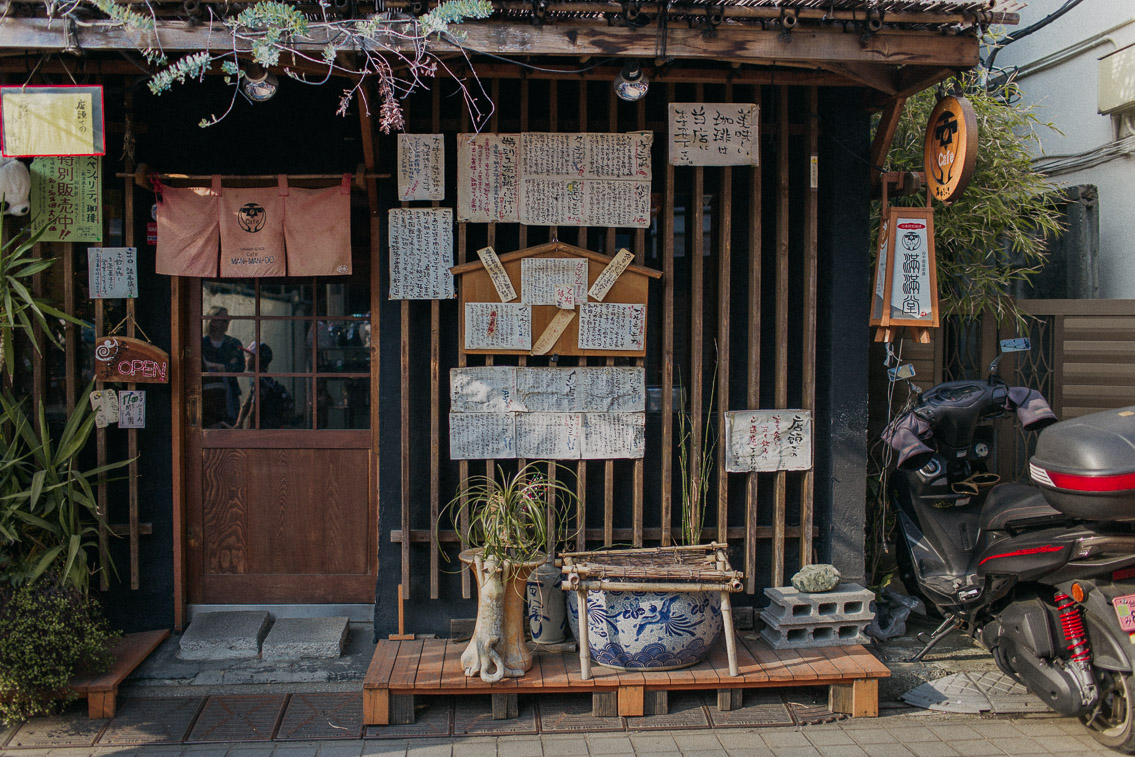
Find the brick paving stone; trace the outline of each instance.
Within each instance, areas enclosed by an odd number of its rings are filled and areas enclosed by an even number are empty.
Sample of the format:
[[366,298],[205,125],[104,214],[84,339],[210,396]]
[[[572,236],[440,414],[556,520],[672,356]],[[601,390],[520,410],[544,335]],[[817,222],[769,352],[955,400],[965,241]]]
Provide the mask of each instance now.
[[721,748],[708,750],[695,750],[689,751],[685,750],[681,751],[682,757],[728,757],[728,752]]
[[960,753],[947,743],[939,741],[931,742],[919,742],[904,744],[916,757],[956,757]]
[[871,757],[913,757],[913,753],[902,744],[894,743],[879,743],[875,744],[867,744],[862,747]]
[[981,736],[969,726],[961,724],[956,723],[945,725],[930,725],[928,729],[940,739],[949,742],[981,739]]
[[497,744],[495,738],[465,738],[467,739],[455,740],[452,746],[452,753],[453,757],[497,757]]
[[[599,755],[634,754],[634,747],[630,738],[626,736],[613,736],[601,734],[597,735],[588,735],[586,738],[591,754]],[[502,753],[499,757],[505,757]]]
[[810,742],[817,747],[827,746],[854,745],[855,743],[850,735],[837,728],[828,727],[823,729],[815,728],[805,728],[803,732]]
[[1042,742],[1028,738],[1022,737],[1018,738],[998,738],[988,739],[989,743],[993,744],[1004,750],[1007,754],[1022,755],[1046,755],[1052,753]]
[[683,755],[693,751],[707,751],[722,750],[722,745],[715,734],[702,732],[703,733],[677,733],[673,734],[673,738]]
[[424,741],[410,742],[407,748],[407,757],[451,757],[452,750],[450,741],[430,740]]
[[271,742],[261,742],[263,743],[244,744],[231,748],[228,752],[227,757],[265,757],[273,752],[276,746]]
[[573,735],[565,737],[561,737],[553,739],[548,738],[540,739],[543,743],[543,754],[547,757],[585,757],[590,754],[587,742],[583,735]]
[[1096,742],[1087,734],[1086,729],[1080,728],[1083,733],[1073,736],[1062,734],[1058,736],[1045,736],[1040,739],[1048,750],[1055,754],[1078,754],[1090,749],[1094,752],[1096,747],[1104,753],[1111,752]]
[[499,737],[497,741],[497,751],[498,757],[543,757],[543,747],[540,739],[529,736],[518,736],[516,737]]
[[227,753],[227,748],[214,745],[190,745],[184,750],[183,754],[192,755],[195,757],[224,757]]
[[996,745],[988,741],[980,739],[974,740],[965,740],[949,741],[950,745],[958,752],[966,757],[983,757],[991,755],[999,756],[1004,754],[1003,750]]
[[773,757],[823,757],[815,747],[809,746],[786,746],[784,747],[777,747],[772,749]]
[[999,738],[1008,739],[1022,738],[1026,735],[1014,726],[1012,722],[991,720],[991,721],[974,721],[971,726],[973,730],[983,738],[988,739],[995,739]]
[[[1062,728],[1063,723],[1063,719],[1049,718],[1028,718],[1017,721],[1020,728],[1026,730],[1031,738],[1035,738],[1041,736],[1060,736],[1065,735],[1066,731]],[[1083,731],[1083,727],[1076,721],[1072,721]]]
[[863,748],[853,744],[849,745],[826,745],[817,747],[823,757],[868,757],[867,751],[866,753]]
[[920,742],[934,742],[938,741],[938,737],[926,727],[919,727],[907,725],[899,727],[890,727],[886,729],[899,743],[909,744]]
[[764,746],[759,736],[755,731],[749,730],[728,730],[717,733],[718,742],[728,750],[750,748],[760,748]]
[[318,753],[319,757],[360,757],[364,743],[358,739],[346,742],[327,744],[321,746]]
[[649,755],[661,753],[671,753],[680,752],[673,738],[667,735],[655,735],[651,734],[643,735],[636,734],[629,737],[637,755]]
[[273,757],[317,757],[321,745],[317,742],[283,742],[276,744],[276,748],[273,752]]
[[862,745],[876,745],[898,743],[896,738],[886,729],[881,728],[874,730],[857,730],[848,732],[848,734],[855,743]]
[[775,753],[772,750],[765,747],[750,747],[748,748],[731,748],[727,749],[727,754],[731,757],[775,757]]
[[403,740],[366,740],[360,755],[363,757],[405,757],[408,744],[408,742]]
[[808,739],[801,731],[786,729],[775,729],[763,731],[759,734],[767,746],[775,750],[785,747],[811,747],[812,745]]

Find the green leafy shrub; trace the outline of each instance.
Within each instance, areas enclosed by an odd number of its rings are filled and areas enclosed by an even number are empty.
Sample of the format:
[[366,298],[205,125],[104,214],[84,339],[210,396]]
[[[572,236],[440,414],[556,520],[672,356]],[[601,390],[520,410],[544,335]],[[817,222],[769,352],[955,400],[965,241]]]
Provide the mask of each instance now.
[[0,722],[10,725],[34,716],[53,714],[75,695],[68,690],[68,683],[75,674],[103,672],[112,663],[112,657],[107,650],[107,643],[117,635],[108,625],[96,601],[87,597],[72,585],[59,581],[57,576],[49,575],[17,589],[0,585]]

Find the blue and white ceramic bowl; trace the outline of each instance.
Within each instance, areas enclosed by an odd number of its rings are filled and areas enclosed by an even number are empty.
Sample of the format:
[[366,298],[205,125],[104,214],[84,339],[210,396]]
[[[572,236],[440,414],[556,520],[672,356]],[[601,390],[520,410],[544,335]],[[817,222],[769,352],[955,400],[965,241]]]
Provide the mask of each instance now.
[[[596,663],[608,667],[631,670],[638,669],[666,670],[686,667],[702,661],[720,638],[723,627],[719,592],[692,593],[589,591],[588,596],[588,626],[591,657]],[[573,635],[578,639],[578,611],[576,595],[570,592],[566,597],[569,623]]]

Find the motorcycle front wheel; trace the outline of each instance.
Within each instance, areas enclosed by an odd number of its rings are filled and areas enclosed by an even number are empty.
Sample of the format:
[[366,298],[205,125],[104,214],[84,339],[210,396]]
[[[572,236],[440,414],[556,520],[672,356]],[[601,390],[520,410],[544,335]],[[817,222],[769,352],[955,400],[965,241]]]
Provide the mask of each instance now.
[[1100,696],[1097,704],[1091,711],[1079,717],[1081,722],[1098,742],[1112,749],[1127,754],[1135,754],[1135,685],[1132,681],[1132,673],[1095,668],[1094,671],[1099,689]]

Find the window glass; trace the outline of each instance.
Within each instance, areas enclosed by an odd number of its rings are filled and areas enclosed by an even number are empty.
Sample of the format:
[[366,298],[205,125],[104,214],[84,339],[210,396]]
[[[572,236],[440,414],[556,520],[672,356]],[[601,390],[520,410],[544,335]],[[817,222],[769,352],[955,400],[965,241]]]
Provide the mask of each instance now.
[[370,402],[369,379],[361,378],[318,378],[318,428],[329,429],[363,429],[370,427]]
[[319,321],[317,327],[319,336],[318,359],[318,371],[322,373],[358,372],[363,373],[369,372],[370,358],[370,330],[369,323],[361,321]]
[[267,373],[303,373],[311,371],[311,346],[309,332],[314,322],[307,320],[267,320],[261,319],[258,345],[264,345],[263,351],[258,346],[256,350],[260,355],[259,371]]
[[318,315],[325,316],[367,316],[370,308],[369,297],[369,286],[362,282],[347,280],[336,280],[330,281],[322,280],[317,284],[318,294]]
[[260,298],[260,316],[285,316],[292,317],[312,315],[312,304],[313,286],[307,281],[297,281],[293,280],[261,282]]
[[202,281],[202,316],[208,318],[213,308],[224,308],[228,316],[255,316],[256,295],[255,290],[255,279],[226,279],[217,281]]

